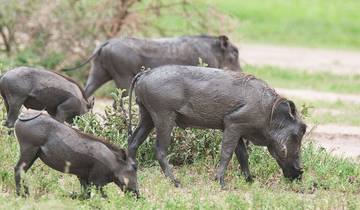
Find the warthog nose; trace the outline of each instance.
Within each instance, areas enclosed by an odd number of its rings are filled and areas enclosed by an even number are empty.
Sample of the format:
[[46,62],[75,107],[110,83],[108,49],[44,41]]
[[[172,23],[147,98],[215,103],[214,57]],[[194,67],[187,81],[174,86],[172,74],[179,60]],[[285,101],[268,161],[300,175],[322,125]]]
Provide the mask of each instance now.
[[136,196],[137,199],[140,198],[140,193],[138,189],[134,190],[135,189],[126,189],[126,192],[128,192],[134,196]]
[[138,199],[140,198],[140,194],[139,190],[136,190],[135,192],[137,200]]

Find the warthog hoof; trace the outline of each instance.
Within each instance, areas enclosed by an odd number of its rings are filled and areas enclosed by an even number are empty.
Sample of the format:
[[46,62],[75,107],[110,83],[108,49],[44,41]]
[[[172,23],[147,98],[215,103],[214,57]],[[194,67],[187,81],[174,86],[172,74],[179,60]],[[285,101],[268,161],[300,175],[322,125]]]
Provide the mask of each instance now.
[[251,183],[255,180],[253,180],[254,177],[250,175],[246,176],[245,177],[245,181],[249,183]]
[[221,187],[222,190],[223,188],[224,190],[225,186],[224,176],[222,176],[216,175],[215,177],[215,181],[219,182],[219,183]]
[[181,187],[181,185],[180,181],[179,181],[175,179],[174,181],[173,179],[173,182],[176,188],[177,186],[177,188],[180,187]]

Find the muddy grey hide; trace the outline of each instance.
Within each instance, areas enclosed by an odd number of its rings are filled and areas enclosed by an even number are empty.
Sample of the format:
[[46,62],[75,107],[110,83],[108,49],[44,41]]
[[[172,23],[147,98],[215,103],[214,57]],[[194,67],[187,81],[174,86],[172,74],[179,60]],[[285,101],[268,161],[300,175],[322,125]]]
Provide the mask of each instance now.
[[[129,191],[139,195],[137,184],[136,169],[127,157],[127,155],[124,150],[118,148],[105,140],[89,135],[83,133],[55,120],[49,115],[38,113],[29,113],[21,114],[15,125],[15,130],[16,136],[20,145],[20,157],[18,162],[15,167],[15,172],[16,192],[20,195],[22,182],[21,177],[22,171],[26,172],[38,157],[48,166],[58,171],[73,174],[78,177],[84,191],[88,197],[90,192],[88,187],[94,184],[104,197],[106,196],[101,188],[108,183],[113,182],[117,185],[124,191]],[[29,194],[28,189],[24,184],[25,195]]]
[[[240,66],[238,56],[238,48],[232,44],[226,36],[184,36],[182,37],[172,38],[150,39],[125,38],[109,40],[96,49],[91,57],[79,66],[74,68],[64,70],[73,70],[91,61],[91,69],[87,81],[85,89],[86,96],[88,97],[103,84],[110,80],[114,80],[117,88],[128,89],[133,78],[143,67],[148,68],[153,68],[168,64],[181,65],[188,65],[195,66],[199,65],[199,58],[210,67],[220,68],[224,68],[232,70],[240,71]],[[127,90],[124,94],[127,95]]]
[[248,166],[248,154],[243,139],[249,140],[256,145],[266,146],[281,168],[285,177],[292,179],[300,178],[303,172],[300,160],[300,150],[302,138],[306,130],[306,126],[297,115],[295,104],[291,101],[281,97],[263,81],[241,72],[227,71],[212,68],[185,66],[164,66],[138,74],[135,78],[130,89],[134,88],[140,115],[140,121],[135,131],[128,140],[128,156],[135,161],[137,149],[144,141],[151,130],[155,127],[156,133],[156,140],[155,147],[156,157],[165,175],[171,179],[177,187],[179,183],[174,177],[166,157],[168,147],[171,141],[170,136],[174,126],[185,128],[189,127],[219,129],[223,131],[223,137],[221,149],[221,160],[215,177],[224,187],[224,175],[231,156],[235,152],[246,180],[250,181],[251,177]]
[[77,83],[69,78],[53,72],[44,70],[26,67],[19,67],[5,73],[0,80],[0,91],[4,101],[7,112],[7,119],[4,125],[8,127],[13,127],[22,105],[23,105],[27,108],[38,110],[46,110],[51,115],[55,117],[58,121],[71,123],[74,117],[85,113],[93,107],[94,98],[87,100],[83,90]]

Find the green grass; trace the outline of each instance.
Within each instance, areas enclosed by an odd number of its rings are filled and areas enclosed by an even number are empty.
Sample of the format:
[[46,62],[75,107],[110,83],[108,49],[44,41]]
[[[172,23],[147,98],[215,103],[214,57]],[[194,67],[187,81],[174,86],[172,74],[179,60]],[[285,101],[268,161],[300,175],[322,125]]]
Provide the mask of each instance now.
[[[154,27],[166,29],[159,34],[170,36],[197,33],[207,33],[207,32],[231,34],[234,39],[255,42],[283,44],[318,47],[360,49],[360,29],[358,21],[360,17],[358,10],[360,6],[360,1],[354,0],[256,0],[249,1],[247,0],[197,0],[190,3],[187,7],[192,15],[183,17],[173,10],[170,12],[164,11],[162,18],[156,18],[151,21]],[[200,16],[195,15],[194,11],[203,11],[208,15],[202,22],[206,21],[209,26],[204,28],[198,27],[204,24],[199,23]],[[209,8],[213,8],[223,14],[223,20],[220,20],[219,16],[214,15]],[[142,8],[149,3],[149,0],[142,3],[137,7]],[[174,1],[164,0],[165,3],[174,3]],[[148,36],[154,34],[151,31],[147,32]]]
[[269,83],[273,87],[277,87],[295,89],[307,89],[339,93],[355,94],[359,94],[360,86],[360,75],[336,75],[331,73],[325,72],[317,72],[311,73],[306,71],[302,71],[289,69],[284,69],[270,66],[266,67],[245,66],[244,71],[248,73],[252,74],[264,80]]
[[346,48],[360,49],[360,29],[358,21],[360,17],[358,10],[360,6],[360,1],[354,0],[348,0],[344,1],[340,0],[254,0],[250,1],[242,0],[228,0],[224,1],[216,0],[203,0],[203,1],[236,19],[239,24],[236,29],[236,34],[245,40],[260,42],[270,42],[282,44],[293,44],[307,46],[323,47]]
[[[317,149],[306,139],[302,149],[302,159],[305,171],[302,181],[290,182],[283,178],[281,170],[274,160],[263,147],[251,146],[249,161],[251,174],[255,176],[255,183],[246,183],[238,168],[238,162],[233,158],[229,165],[225,179],[227,184],[225,189],[221,190],[219,184],[213,180],[219,157],[219,145],[208,148],[218,153],[212,157],[203,154],[197,154],[204,157],[196,159],[194,163],[174,167],[175,176],[182,182],[181,188],[175,188],[164,176],[161,172],[157,162],[150,161],[139,164],[138,179],[142,198],[137,200],[128,195],[124,195],[113,183],[104,187],[109,199],[103,199],[93,190],[91,199],[87,200],[73,199],[69,196],[74,192],[78,193],[80,189],[80,184],[75,176],[60,173],[51,169],[38,160],[24,177],[30,188],[30,197],[26,199],[16,196],[15,192],[13,168],[19,156],[19,147],[14,135],[7,135],[8,129],[0,126],[0,147],[2,151],[0,155],[0,160],[2,164],[0,168],[0,209],[21,209],[25,207],[31,209],[170,209],[300,209],[360,209],[360,165],[352,160],[334,157],[322,149]],[[85,127],[90,131],[111,137],[113,142],[122,145],[126,140],[126,129],[118,132],[115,120],[120,118],[108,116],[107,121],[116,128],[103,127],[103,129],[93,124],[98,124],[85,116],[81,122],[88,124],[79,127]],[[201,135],[207,135],[200,131],[193,130],[178,146],[178,151],[187,144],[186,140],[196,141],[190,136],[199,135],[197,145],[201,146]],[[343,104],[339,103],[325,106],[329,108],[342,108]],[[210,135],[208,141],[216,142],[217,135]],[[145,147],[152,148],[147,143],[154,144],[148,140],[139,151]],[[153,151],[149,150],[148,158],[153,158]],[[296,100],[297,104],[303,101]],[[121,120],[117,123],[122,124]]]
[[1,189],[0,204],[0,209],[21,209],[25,206],[29,209],[158,209],[254,209],[313,209],[317,208],[324,209],[355,209],[360,208],[360,202],[358,198],[360,194],[360,166],[348,160],[332,157],[323,150],[316,150],[310,143],[303,148],[303,157],[305,172],[302,182],[290,182],[284,179],[279,168],[275,162],[263,148],[253,147],[250,156],[250,170],[256,177],[254,183],[250,184],[246,183],[237,168],[237,161],[232,161],[229,166],[226,178],[227,187],[223,191],[213,179],[217,160],[209,159],[205,161],[198,161],[191,165],[186,165],[175,168],[175,174],[183,184],[180,188],[176,188],[165,178],[158,166],[139,168],[138,177],[142,198],[138,200],[124,194],[113,184],[108,185],[105,189],[109,197],[106,201],[93,191],[91,199],[87,200],[70,199],[70,193],[80,191],[78,180],[73,176],[60,173],[48,168],[39,159],[28,172],[25,177],[30,189],[31,196],[26,199],[15,196],[14,192],[13,169],[18,156],[18,145],[16,139],[12,136],[7,136],[2,128],[2,137],[0,144],[3,149],[0,158],[2,165],[0,169],[0,185]]

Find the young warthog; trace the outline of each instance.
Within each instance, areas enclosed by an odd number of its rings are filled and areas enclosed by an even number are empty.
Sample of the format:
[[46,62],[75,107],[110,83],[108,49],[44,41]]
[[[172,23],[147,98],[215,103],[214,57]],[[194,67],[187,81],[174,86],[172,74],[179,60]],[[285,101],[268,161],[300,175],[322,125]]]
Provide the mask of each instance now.
[[[21,171],[26,172],[38,157],[47,165],[56,170],[68,173],[75,174],[79,179],[83,189],[89,195],[88,186],[95,185],[98,190],[105,196],[102,187],[108,183],[113,182],[123,190],[133,192],[139,195],[138,190],[136,173],[136,169],[127,157],[127,155],[124,150],[120,149],[104,140],[82,133],[70,127],[55,120],[51,117],[47,115],[39,113],[27,113],[20,115],[15,125],[15,131],[20,147],[20,158],[14,169],[15,171],[16,192],[20,195],[21,185]],[[28,188],[24,185],[25,194],[28,195]]]
[[130,158],[135,160],[137,150],[146,138],[151,130],[155,127],[157,136],[155,145],[156,155],[164,174],[169,177],[176,185],[180,184],[173,175],[166,157],[172,129],[176,125],[183,128],[190,127],[219,129],[223,131],[223,137],[220,163],[215,177],[224,187],[224,174],[232,155],[235,151],[246,179],[250,181],[251,177],[248,166],[248,156],[243,139],[249,140],[256,145],[266,146],[271,154],[283,170],[284,176],[292,179],[299,178],[303,172],[300,162],[300,150],[302,138],[306,130],[306,126],[297,115],[295,104],[291,101],[281,97],[264,82],[252,76],[237,72],[219,70],[210,68],[186,66],[164,66],[138,74],[135,78],[130,89],[134,88],[137,97],[136,101],[139,106],[140,116],[140,121],[134,133],[129,139],[128,154]]
[[69,78],[53,72],[26,67],[19,67],[5,73],[0,80],[0,91],[3,98],[7,112],[7,119],[4,125],[8,127],[13,127],[19,113],[21,106],[23,105],[27,108],[38,110],[44,109],[51,115],[61,122],[65,121],[71,123],[74,117],[86,113],[93,105],[93,98],[88,100],[86,98],[83,89],[74,81]]
[[[92,61],[92,65],[86,85],[85,90],[87,98],[102,85],[108,81],[114,80],[117,87],[123,89],[128,89],[133,77],[140,71],[142,67],[149,68],[154,68],[159,66],[172,64],[177,65],[186,65],[197,66],[200,58],[211,67],[218,68],[225,68],[236,71],[240,71],[240,66],[238,56],[238,49],[229,40],[227,36],[183,36],[183,37],[151,39],[125,38],[117,39],[111,39],[103,44],[94,51],[93,55],[78,67]],[[127,90],[124,94],[127,95]]]

